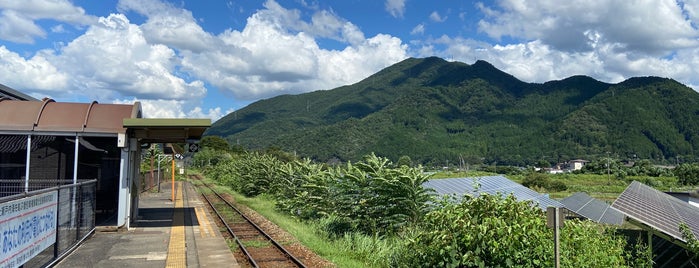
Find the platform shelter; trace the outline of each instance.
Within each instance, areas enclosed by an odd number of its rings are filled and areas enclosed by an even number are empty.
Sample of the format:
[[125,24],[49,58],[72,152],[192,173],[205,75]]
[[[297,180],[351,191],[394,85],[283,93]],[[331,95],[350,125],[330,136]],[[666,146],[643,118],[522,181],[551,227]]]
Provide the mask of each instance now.
[[57,102],[48,98],[40,100],[1,84],[0,86],[0,233],[3,246],[0,252],[0,267],[43,267],[50,266],[68,254],[93,233],[98,226],[110,229],[128,229],[138,214],[139,200],[141,148],[154,143],[181,143],[197,141],[211,124],[210,119],[147,119],[143,117],[140,103],[126,104],[114,104]]

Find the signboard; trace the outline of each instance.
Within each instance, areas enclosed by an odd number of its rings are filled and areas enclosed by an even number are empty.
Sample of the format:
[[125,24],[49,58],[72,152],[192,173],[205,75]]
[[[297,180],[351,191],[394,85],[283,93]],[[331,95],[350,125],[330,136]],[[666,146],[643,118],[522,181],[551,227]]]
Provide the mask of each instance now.
[[201,147],[197,144],[195,143],[192,143],[188,144],[188,151],[191,152],[198,152],[200,148],[198,147]]
[[16,267],[20,266],[28,261],[56,242],[56,225],[58,196],[57,191],[50,192],[0,204],[0,268],[12,267]]

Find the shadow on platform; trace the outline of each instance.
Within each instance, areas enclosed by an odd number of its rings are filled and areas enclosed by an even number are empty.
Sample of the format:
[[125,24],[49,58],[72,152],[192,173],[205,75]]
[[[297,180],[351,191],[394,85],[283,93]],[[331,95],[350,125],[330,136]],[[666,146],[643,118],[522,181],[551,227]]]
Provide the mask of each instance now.
[[183,215],[187,216],[184,218],[189,218],[192,220],[185,220],[183,226],[198,226],[199,224],[195,216],[190,218],[189,215],[195,215],[195,209],[190,207],[182,208],[139,208],[139,217],[136,222],[136,226],[139,227],[149,228],[150,227],[169,227],[173,226],[173,213],[176,211],[182,211]]

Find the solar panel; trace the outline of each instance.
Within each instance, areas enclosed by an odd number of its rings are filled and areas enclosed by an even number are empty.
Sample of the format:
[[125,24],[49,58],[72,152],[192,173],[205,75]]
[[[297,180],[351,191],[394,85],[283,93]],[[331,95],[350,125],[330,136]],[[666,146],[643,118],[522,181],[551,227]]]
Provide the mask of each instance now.
[[699,209],[689,204],[634,180],[625,190],[611,206],[617,209],[629,217],[648,226],[679,240],[684,241],[679,230],[680,223],[686,223],[695,237],[699,237]]
[[609,224],[620,225],[623,223],[624,216],[621,212],[602,201],[594,198],[583,192],[578,192],[569,197],[565,198],[561,202],[565,208],[579,215],[596,222]]
[[521,185],[502,176],[485,176],[487,177],[469,178],[460,178],[438,179],[429,180],[423,184],[423,187],[431,188],[435,190],[436,194],[441,195],[454,195],[461,196],[465,194],[470,195],[479,195],[480,193],[497,194],[501,194],[505,196],[511,194],[519,201],[532,201],[539,206],[542,210],[546,210],[547,206],[562,207],[561,203],[535,191]]

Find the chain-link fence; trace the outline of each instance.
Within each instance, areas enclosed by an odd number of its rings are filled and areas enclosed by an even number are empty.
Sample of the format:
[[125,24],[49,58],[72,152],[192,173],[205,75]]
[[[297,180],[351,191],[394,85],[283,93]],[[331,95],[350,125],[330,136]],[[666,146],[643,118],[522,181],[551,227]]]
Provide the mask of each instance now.
[[73,183],[72,179],[57,180],[45,179],[31,179],[27,181],[23,179],[0,179],[0,197],[6,197],[15,195],[26,192],[30,192],[48,188],[61,186],[64,185],[68,185]]
[[[2,240],[10,244],[4,242],[0,267],[13,267],[23,265],[22,267],[47,267],[71,252],[83,240],[95,231],[95,219],[96,179],[75,184],[62,185],[0,198],[0,216]],[[45,241],[56,241],[50,244]],[[46,247],[38,246],[45,243]],[[24,191],[23,184],[20,192]]]

